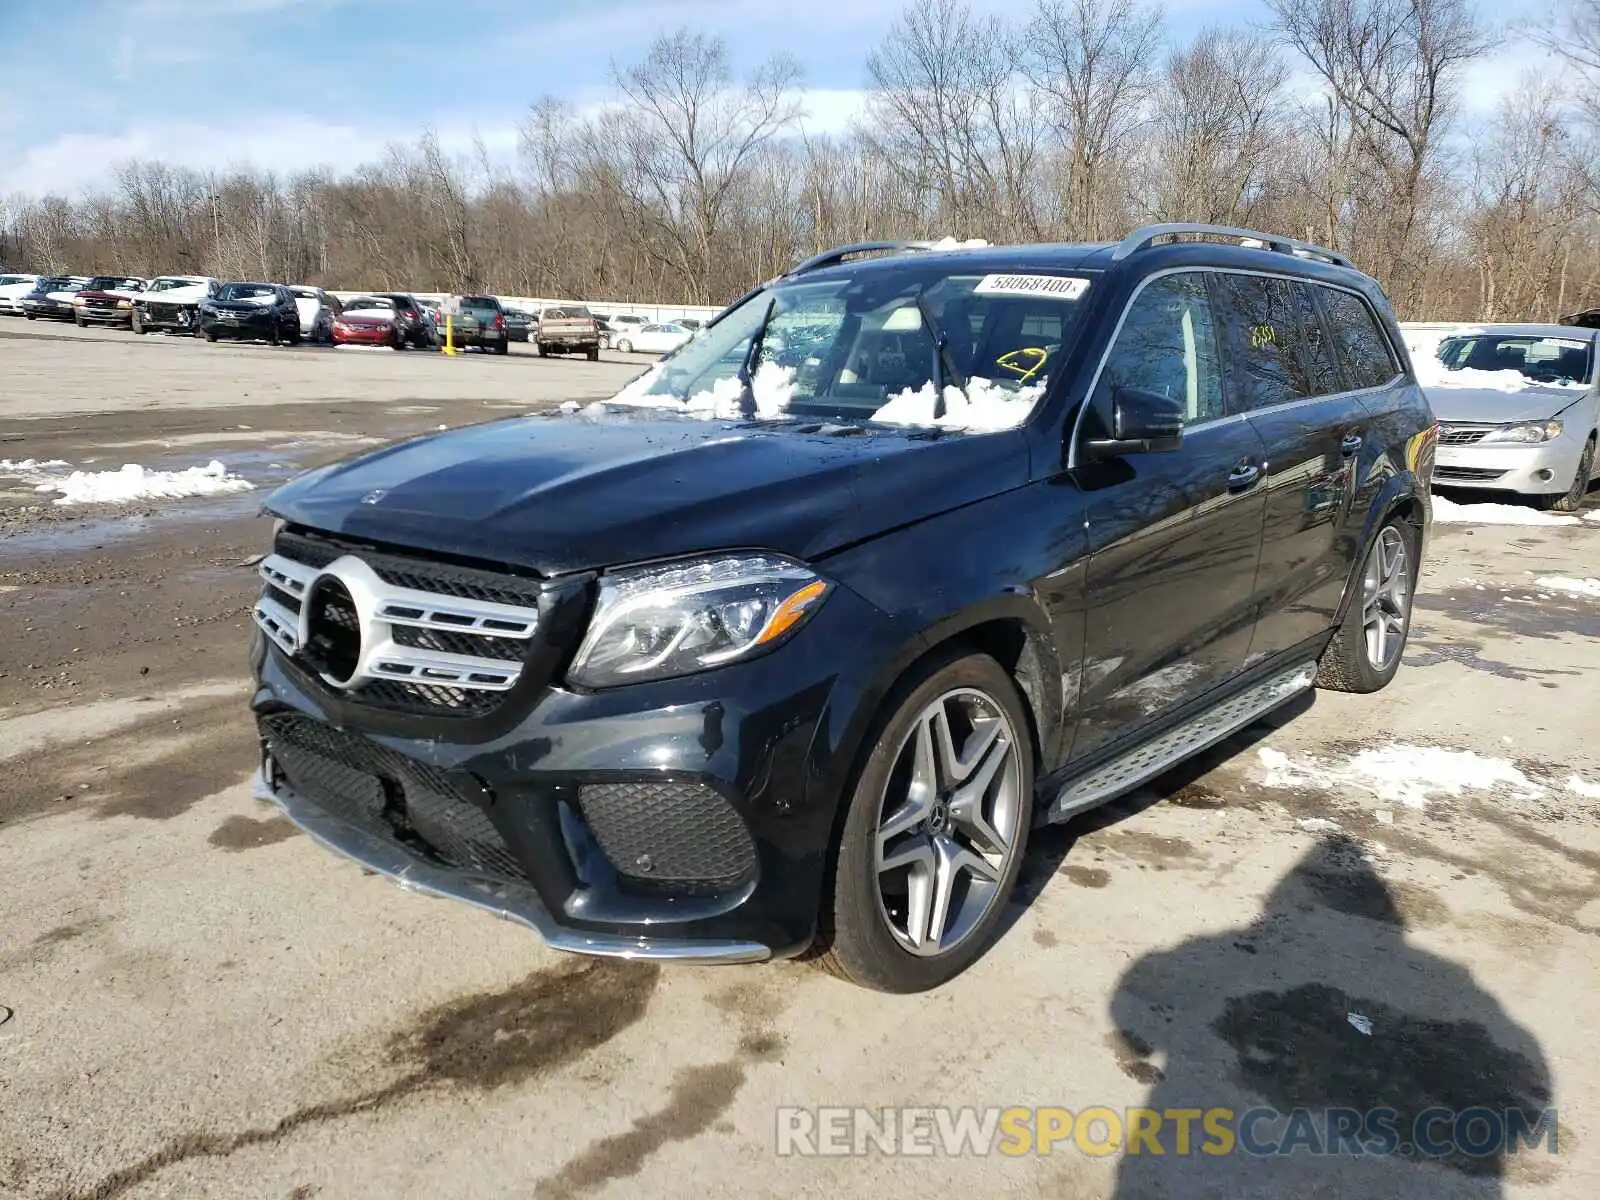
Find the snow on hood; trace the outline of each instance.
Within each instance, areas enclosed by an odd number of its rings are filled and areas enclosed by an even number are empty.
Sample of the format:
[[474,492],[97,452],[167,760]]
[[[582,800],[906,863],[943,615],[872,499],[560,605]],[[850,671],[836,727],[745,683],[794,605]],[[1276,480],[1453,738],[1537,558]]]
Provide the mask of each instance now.
[[46,296],[51,299],[69,303],[81,293],[78,291],[54,291],[46,293]]
[[1012,391],[982,376],[968,379],[965,395],[957,386],[945,385],[945,415],[935,417],[937,394],[932,381],[915,390],[906,389],[890,397],[886,403],[874,412],[871,419],[882,423],[913,426],[933,426],[981,431],[993,431],[1017,427],[1027,419],[1044,390],[1043,384],[1028,385]]
[[1426,393],[1436,416],[1441,420],[1491,423],[1548,418],[1574,403],[1588,389],[1586,384],[1533,380],[1517,370],[1486,371],[1468,368],[1450,370],[1435,357],[1418,357],[1414,361],[1418,381]]
[[397,314],[392,308],[384,306],[376,306],[374,307],[346,308],[343,312],[344,316],[370,319],[379,318],[387,320],[394,320]]

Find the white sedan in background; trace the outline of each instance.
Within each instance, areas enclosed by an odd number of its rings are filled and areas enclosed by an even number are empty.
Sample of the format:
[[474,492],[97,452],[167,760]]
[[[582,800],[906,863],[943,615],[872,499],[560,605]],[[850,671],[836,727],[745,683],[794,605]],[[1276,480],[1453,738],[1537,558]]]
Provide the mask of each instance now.
[[22,297],[32,291],[40,276],[33,274],[11,273],[0,273],[0,312],[19,316],[21,311],[18,304]]
[[664,355],[674,351],[694,337],[693,331],[684,326],[675,323],[645,324],[637,329],[622,329],[613,331],[612,344],[616,350],[626,353],[634,352]]

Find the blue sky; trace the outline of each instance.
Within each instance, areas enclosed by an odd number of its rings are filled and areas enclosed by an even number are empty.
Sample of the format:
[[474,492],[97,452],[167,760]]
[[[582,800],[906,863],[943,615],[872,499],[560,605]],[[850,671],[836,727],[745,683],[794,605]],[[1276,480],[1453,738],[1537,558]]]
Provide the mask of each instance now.
[[[655,35],[682,26],[724,36],[742,68],[781,50],[796,56],[804,70],[809,124],[818,131],[843,129],[859,109],[866,52],[880,40],[902,7],[901,0],[645,0],[22,0],[0,0],[0,194],[82,193],[106,182],[113,162],[130,157],[159,158],[205,169],[246,161],[278,172],[325,163],[342,169],[379,156],[386,141],[413,139],[425,125],[434,127],[448,147],[466,150],[480,136],[496,156],[514,153],[517,121],[528,104],[545,93],[592,105],[608,97],[611,63],[636,61]],[[1257,22],[1265,16],[1261,0],[1167,0],[1169,30],[1179,36],[1207,24]],[[1473,72],[1468,103],[1481,112],[1536,59],[1526,46],[1511,43]],[[1027,0],[970,0],[977,10],[1021,12]]]

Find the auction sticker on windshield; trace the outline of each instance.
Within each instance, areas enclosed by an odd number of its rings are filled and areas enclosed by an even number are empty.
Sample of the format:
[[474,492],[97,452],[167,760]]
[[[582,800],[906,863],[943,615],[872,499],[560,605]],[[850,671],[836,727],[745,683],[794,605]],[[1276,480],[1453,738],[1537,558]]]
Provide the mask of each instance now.
[[1021,295],[1048,296],[1068,300],[1077,300],[1089,289],[1090,281],[1086,278],[1042,275],[992,274],[983,278],[974,289],[974,294],[987,295]]

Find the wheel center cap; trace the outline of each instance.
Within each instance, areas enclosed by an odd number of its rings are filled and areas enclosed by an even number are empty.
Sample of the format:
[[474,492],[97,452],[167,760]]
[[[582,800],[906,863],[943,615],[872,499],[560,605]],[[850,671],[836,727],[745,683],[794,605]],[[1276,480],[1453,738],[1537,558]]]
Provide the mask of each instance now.
[[935,803],[928,817],[928,829],[931,834],[941,834],[945,832],[950,824],[948,803],[940,801]]

